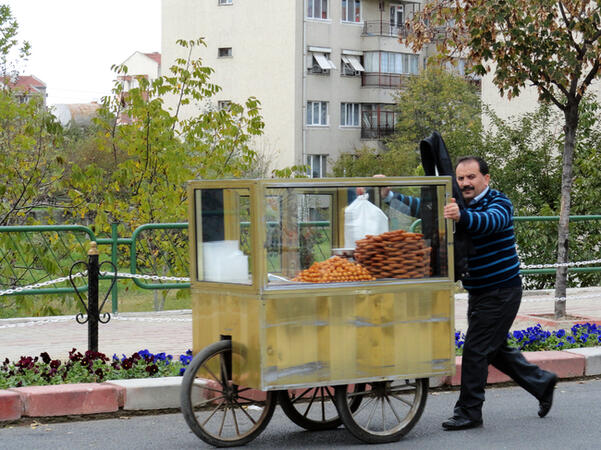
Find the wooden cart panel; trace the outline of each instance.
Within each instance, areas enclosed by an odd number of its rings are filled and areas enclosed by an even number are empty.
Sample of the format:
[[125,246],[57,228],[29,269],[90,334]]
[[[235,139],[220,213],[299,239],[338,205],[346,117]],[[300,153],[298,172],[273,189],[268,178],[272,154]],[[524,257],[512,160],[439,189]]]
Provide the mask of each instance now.
[[234,362],[234,379],[245,385],[265,390],[307,386],[342,384],[359,381],[392,378],[409,378],[450,374],[454,371],[453,324],[453,299],[449,282],[407,284],[400,292],[398,286],[379,287],[372,292],[353,289],[332,290],[326,294],[317,290],[316,294],[285,292],[265,293],[260,300],[255,297],[238,294],[201,293],[195,290],[193,296],[193,321],[204,326],[194,326],[194,350],[197,351],[214,342],[216,336],[231,336],[234,345],[242,347],[246,356],[243,363]]

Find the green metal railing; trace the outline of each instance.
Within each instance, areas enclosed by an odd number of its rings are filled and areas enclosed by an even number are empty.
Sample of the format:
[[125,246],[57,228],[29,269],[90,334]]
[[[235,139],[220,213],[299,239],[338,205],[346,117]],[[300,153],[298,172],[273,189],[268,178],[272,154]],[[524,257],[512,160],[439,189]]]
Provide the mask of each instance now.
[[[104,259],[109,259],[117,267],[129,267],[130,274],[143,274],[184,277],[188,277],[188,248],[187,223],[144,224],[134,230],[130,238],[118,237],[118,224],[112,224],[110,237],[98,238],[90,228],[80,225],[6,226],[0,227],[0,290],[18,286],[26,286],[67,276],[73,264],[86,259],[90,241],[96,241],[99,246],[108,246],[111,250],[100,253]],[[330,253],[332,235],[329,221],[314,221],[301,224],[299,231],[315,231],[306,235],[306,245],[311,245],[315,258],[327,257]],[[170,289],[185,289],[190,287],[190,282],[146,282],[146,280],[134,279],[134,284],[143,289],[159,290]],[[74,293],[74,288],[64,281],[54,286],[20,291],[17,295],[63,294]],[[277,269],[277,243],[281,239],[278,222],[270,222],[268,227],[274,247],[269,255],[273,253],[270,263]],[[516,216],[513,221],[521,223],[558,222],[559,216]],[[570,222],[601,221],[601,215],[578,215],[570,217]],[[569,267],[569,272],[584,273],[601,272],[601,266]],[[554,268],[522,269],[524,275],[555,274]],[[118,292],[116,284],[112,291],[112,311],[118,312]],[[241,236],[248,232],[248,223],[241,223]],[[77,291],[86,291],[88,286],[79,281]],[[420,225],[419,220],[412,224],[411,231]],[[111,279],[113,274],[105,274],[101,279]],[[519,229],[515,232],[519,237]]]
[[[144,224],[135,230],[130,238],[120,238],[117,232],[118,224],[112,224],[110,238],[98,238],[90,228],[80,225],[6,226],[0,227],[0,290],[9,289],[15,286],[30,286],[65,277],[76,262],[86,260],[90,241],[96,241],[99,246],[110,246],[110,252],[100,252],[104,259],[108,256],[115,267],[123,266],[127,260],[131,275],[146,272],[153,274],[173,275],[173,268],[188,271],[188,254],[187,223]],[[62,281],[50,287],[23,290],[10,295],[70,294],[76,290],[67,281]],[[137,286],[144,289],[184,289],[190,286],[190,282],[164,283],[149,283],[136,279],[132,279]],[[118,312],[118,290],[115,284],[112,289],[112,312]],[[87,285],[77,285],[77,291],[84,292],[88,289]],[[101,279],[112,279],[112,274],[105,274]],[[148,232],[153,232],[158,230],[162,233],[147,236]],[[129,258],[125,257],[129,250]]]

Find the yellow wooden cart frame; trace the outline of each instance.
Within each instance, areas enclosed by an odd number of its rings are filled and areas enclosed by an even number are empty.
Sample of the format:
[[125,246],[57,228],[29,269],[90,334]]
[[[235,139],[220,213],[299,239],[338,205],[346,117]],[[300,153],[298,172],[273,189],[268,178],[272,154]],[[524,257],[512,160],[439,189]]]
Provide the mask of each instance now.
[[[442,208],[452,193],[450,177],[391,177],[384,178],[288,179],[195,181],[188,183],[191,293],[193,322],[193,350],[195,354],[219,340],[230,340],[233,351],[245,357],[232,359],[229,370],[232,384],[246,386],[261,391],[283,391],[310,387],[349,385],[400,379],[417,379],[454,374],[455,367],[454,322],[454,291],[452,223],[442,218]],[[369,281],[325,284],[302,283],[279,285],[268,282],[266,243],[266,196],[282,191],[332,194],[332,247],[342,247],[344,232],[344,209],[347,205],[347,192],[358,187],[375,188],[376,197],[380,187],[431,187],[437,191],[438,234],[445,237],[447,270],[444,276],[408,280],[384,279]],[[198,214],[202,208],[200,191],[223,188],[223,234],[226,240],[238,240],[240,236],[239,200],[243,197],[249,200],[251,282],[247,284],[202,281],[202,223]],[[198,370],[195,376],[208,378],[222,368],[207,366]],[[289,275],[300,269],[283,254],[282,264]],[[283,212],[291,206],[283,204]],[[284,213],[281,221],[288,220]]]

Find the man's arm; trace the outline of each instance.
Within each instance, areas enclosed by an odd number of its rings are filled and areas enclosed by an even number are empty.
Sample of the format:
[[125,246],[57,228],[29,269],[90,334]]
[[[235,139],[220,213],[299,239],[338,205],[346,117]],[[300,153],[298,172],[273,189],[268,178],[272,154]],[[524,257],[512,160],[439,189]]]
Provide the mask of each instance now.
[[500,231],[510,226],[513,215],[513,207],[510,200],[506,197],[502,196],[497,196],[489,203],[484,211],[462,210],[458,223],[466,228],[468,231],[479,234],[488,234]]

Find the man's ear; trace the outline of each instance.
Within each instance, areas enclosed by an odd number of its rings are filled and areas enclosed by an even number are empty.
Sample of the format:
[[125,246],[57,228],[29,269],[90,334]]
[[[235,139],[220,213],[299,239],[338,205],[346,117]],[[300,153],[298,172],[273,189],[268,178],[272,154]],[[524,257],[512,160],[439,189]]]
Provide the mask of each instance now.
[[489,185],[490,183],[490,174],[486,174],[484,177],[486,181],[486,184]]

